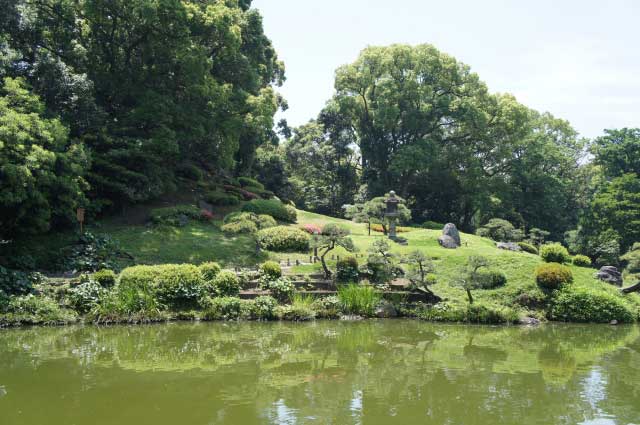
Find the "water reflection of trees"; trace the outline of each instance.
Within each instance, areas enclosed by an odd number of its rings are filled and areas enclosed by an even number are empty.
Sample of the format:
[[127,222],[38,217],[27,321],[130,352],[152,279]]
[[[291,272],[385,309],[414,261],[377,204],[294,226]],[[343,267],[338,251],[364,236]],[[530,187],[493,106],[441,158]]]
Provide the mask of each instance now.
[[[310,418],[325,418],[319,423],[448,423],[452,424],[577,423],[592,415],[593,407],[582,395],[583,379],[595,363],[601,365],[607,377],[607,396],[601,409],[628,418],[636,418],[640,370],[637,327],[553,326],[533,328],[481,327],[431,324],[400,320],[351,323],[321,322],[310,324],[267,323],[191,324],[97,328],[34,329],[0,332],[0,360],[10,392],[21,386],[16,377],[37,376],[54,377],[53,383],[65,383],[56,389],[72,399],[76,405],[104,411],[105,415],[139,415],[140,406],[155,406],[155,410],[146,408],[144,422],[171,423],[279,423],[288,417],[295,423],[313,422]],[[14,400],[17,404],[39,402],[66,418],[64,403],[56,405],[32,397]],[[115,413],[97,405],[102,401],[121,397],[123,409]],[[86,415],[94,424],[98,414]],[[22,383],[25,391],[36,383]]]

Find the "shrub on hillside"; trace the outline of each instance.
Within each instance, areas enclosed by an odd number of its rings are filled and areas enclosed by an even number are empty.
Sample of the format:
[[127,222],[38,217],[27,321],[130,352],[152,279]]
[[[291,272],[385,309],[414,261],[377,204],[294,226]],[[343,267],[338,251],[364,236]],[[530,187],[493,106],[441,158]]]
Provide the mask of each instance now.
[[96,306],[104,295],[106,291],[104,287],[94,280],[89,280],[71,289],[69,297],[69,303],[74,310],[80,313],[87,313]]
[[426,221],[420,226],[425,229],[436,230],[441,230],[444,228],[444,224],[433,221]]
[[201,169],[196,166],[188,163],[184,163],[179,165],[176,169],[176,175],[191,180],[195,181],[199,181],[203,179],[203,173]]
[[102,269],[97,271],[92,274],[92,279],[98,283],[103,287],[108,288],[114,286],[116,282],[116,276],[115,272],[109,269]]
[[300,228],[310,234],[320,234],[322,233],[322,229],[319,225],[315,224],[304,224],[300,226]]
[[240,282],[237,276],[234,272],[228,270],[224,270],[219,272],[216,277],[212,281],[215,292],[218,296],[238,296],[240,289]]
[[272,320],[275,316],[275,310],[277,306],[277,302],[275,298],[270,296],[258,296],[254,301],[252,315],[252,317],[258,320]]
[[142,290],[151,290],[154,285],[154,280],[160,273],[163,266],[139,265],[125,268],[120,274],[118,286],[122,288],[132,288]]
[[285,252],[303,252],[308,251],[309,247],[310,238],[309,234],[295,227],[281,226],[258,230],[257,237],[261,248],[272,251]]
[[13,270],[0,266],[0,291],[3,291],[7,295],[22,295],[30,293],[33,289],[33,284],[34,282],[30,273]]
[[520,241],[524,238],[524,234],[521,229],[516,229],[509,221],[502,219],[495,218],[490,220],[484,225],[477,229],[477,235],[490,238],[495,241],[505,242]]
[[336,264],[336,281],[343,283],[357,283],[359,279],[359,267],[357,259],[353,256],[348,256],[339,259]]
[[533,254],[538,255],[539,253],[538,248],[531,244],[526,242],[518,242],[518,245],[522,251]]
[[174,226],[179,226],[183,224],[183,217],[189,219],[205,221],[200,209],[192,205],[178,205],[178,206],[158,208],[151,210],[150,215],[151,221],[155,224],[162,224]]
[[316,312],[317,317],[324,318],[338,318],[342,311],[341,303],[339,297],[335,296],[329,296],[316,299],[313,304],[313,308]]
[[5,308],[5,314],[0,317],[0,327],[4,325],[17,325],[22,324],[26,325],[33,324],[42,324],[49,325],[70,323],[77,321],[77,315],[72,311],[60,307],[57,302],[50,298],[45,296],[37,296],[30,294],[11,298]]
[[297,215],[295,208],[284,204],[280,201],[276,199],[265,200],[259,199],[257,200],[252,200],[243,206],[242,210],[246,212],[251,212],[255,214],[265,214],[271,216],[277,220],[294,223],[296,221]]
[[316,313],[313,307],[313,298],[309,296],[304,296],[297,294],[292,298],[291,304],[289,305],[278,306],[276,309],[276,313],[279,318],[283,320],[294,321],[306,321],[315,319]]
[[205,294],[205,284],[199,269],[194,265],[188,264],[172,265],[170,264],[161,266],[159,273],[155,276],[154,283],[155,292],[160,302],[169,306],[176,307],[191,307],[196,305],[198,300]]
[[238,177],[237,180],[239,184],[243,187],[249,187],[256,188],[264,190],[264,185],[256,180],[252,178],[248,177]]
[[227,215],[223,220],[224,225],[220,228],[226,233],[238,234],[241,233],[252,233],[258,230],[276,226],[277,224],[276,220],[271,216],[264,214],[256,214],[248,212],[235,212]]
[[501,270],[487,269],[479,269],[478,272],[478,278],[481,289],[492,289],[497,288],[503,286],[507,283],[507,279],[505,274]]
[[558,243],[553,243],[544,245],[540,249],[540,255],[542,259],[546,262],[551,263],[558,263],[562,264],[570,260],[570,256],[568,251],[565,247]]
[[605,292],[601,290],[569,287],[562,290],[557,293],[554,298],[551,310],[551,318],[555,320],[573,322],[585,322],[608,323],[614,320],[623,323],[629,323],[635,321],[634,312],[620,296]]
[[225,206],[236,205],[240,203],[240,199],[236,195],[228,193],[217,191],[212,191],[205,194],[204,200],[209,203],[216,206]]
[[577,255],[575,256],[574,256],[572,261],[574,265],[581,267],[590,267],[592,263],[590,258],[584,255]]
[[255,222],[248,220],[243,220],[239,221],[236,221],[222,225],[221,228],[222,231],[227,234],[249,234],[254,233],[258,231],[258,227]]
[[571,271],[569,268],[558,263],[546,263],[538,266],[535,271],[535,278],[538,285],[543,288],[549,290],[554,290],[558,289],[564,285],[573,282],[573,276]]
[[280,278],[282,275],[282,270],[280,264],[274,261],[265,261],[260,267],[260,275],[268,280],[274,280]]
[[220,265],[216,262],[206,262],[199,265],[198,268],[202,277],[204,281],[208,282],[211,281],[220,273],[221,269]]

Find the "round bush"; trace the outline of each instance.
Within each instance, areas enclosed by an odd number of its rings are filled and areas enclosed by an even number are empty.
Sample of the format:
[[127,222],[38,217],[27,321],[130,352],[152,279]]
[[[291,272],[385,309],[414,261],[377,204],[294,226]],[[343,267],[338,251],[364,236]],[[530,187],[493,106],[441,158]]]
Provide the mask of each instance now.
[[590,258],[584,255],[577,255],[573,257],[573,264],[579,267],[590,267],[592,263]]
[[270,280],[274,280],[279,278],[282,276],[282,272],[280,264],[276,262],[272,261],[267,261],[260,266],[260,274]]
[[264,185],[252,178],[248,177],[238,177],[237,180],[240,185],[245,188],[248,187],[257,188],[261,190],[264,190]]
[[255,221],[259,229],[263,229],[277,226],[277,223],[275,219],[269,215],[263,214],[261,214],[256,217]]
[[542,264],[537,267],[535,271],[535,276],[537,284],[544,289],[552,290],[559,289],[562,285],[570,283],[573,281],[572,271],[569,268],[558,263],[548,263],[546,264]]
[[176,174],[184,178],[195,181],[199,181],[203,179],[203,174],[201,170],[196,166],[192,164],[180,164],[176,170]]
[[206,298],[203,303],[204,311],[202,318],[205,320],[234,320],[240,317],[242,308],[240,298],[229,296],[222,296],[224,297],[210,298]]
[[570,255],[565,247],[558,243],[551,244],[547,244],[542,246],[540,250],[540,255],[545,262],[552,263],[559,263],[561,264],[566,262],[570,259]]
[[283,204],[282,202],[276,199],[263,200],[261,199],[256,199],[247,203],[243,206],[242,211],[247,212],[251,212],[255,214],[264,214],[269,215],[278,220],[292,223],[296,221],[297,215],[295,208],[291,206]]
[[88,313],[92,308],[98,304],[102,296],[105,294],[106,290],[96,281],[90,280],[79,285],[72,289],[69,298],[70,303],[74,310],[78,311],[80,313]]
[[257,235],[259,244],[263,249],[281,252],[304,252],[308,251],[309,247],[310,238],[309,234],[298,228],[285,226],[278,226],[259,230]]
[[206,202],[210,203],[210,204],[218,206],[226,206],[235,205],[239,204],[240,200],[236,195],[217,191],[213,191],[206,194],[205,198]]
[[215,291],[218,296],[238,296],[240,289],[240,282],[237,276],[234,272],[227,270],[223,270],[214,278],[213,282],[213,286]]
[[348,256],[338,260],[336,264],[336,281],[343,283],[357,283],[359,279],[359,268],[357,259],[353,256]]
[[92,275],[92,279],[101,285],[101,286],[106,288],[114,286],[116,281],[116,276],[115,272],[109,269],[102,269],[97,271]]
[[525,242],[518,242],[518,245],[522,251],[533,254],[538,255],[539,253],[538,249],[533,245]]
[[258,227],[253,221],[245,220],[235,221],[230,223],[224,224],[221,228],[222,231],[227,234],[249,234],[257,232]]
[[119,282],[119,286],[124,289],[149,289],[153,286],[155,278],[157,277],[161,270],[162,266],[139,265],[126,268],[120,273]]
[[206,262],[199,265],[198,268],[201,274],[202,278],[206,281],[212,281],[218,274],[222,270],[219,264],[215,262]]
[[503,286],[507,283],[507,279],[505,274],[501,270],[485,269],[480,269],[478,272],[479,276],[479,280],[482,289],[492,289]]
[[185,307],[194,306],[200,298],[204,295],[205,289],[205,284],[199,269],[195,265],[187,264],[181,264],[179,265],[166,265],[162,266],[154,281],[155,290],[159,301],[167,305],[174,307]]
[[552,319],[556,320],[572,322],[585,322],[608,323],[614,320],[623,323],[629,323],[635,321],[633,312],[621,297],[616,295],[599,290],[580,288],[567,288],[558,292],[554,298],[551,313]]

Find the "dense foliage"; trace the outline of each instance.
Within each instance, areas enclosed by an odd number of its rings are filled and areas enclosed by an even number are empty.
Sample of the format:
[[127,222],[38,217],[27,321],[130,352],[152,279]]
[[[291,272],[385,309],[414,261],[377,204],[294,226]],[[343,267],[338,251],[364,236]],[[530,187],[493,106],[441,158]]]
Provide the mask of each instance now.
[[608,323],[613,320],[623,323],[632,323],[635,319],[635,315],[629,306],[625,303],[623,299],[612,294],[592,289],[578,288],[568,288],[558,292],[554,298],[551,316],[554,320],[580,322]]
[[573,274],[569,268],[558,263],[546,263],[538,266],[535,271],[535,278],[537,283],[542,289],[553,290],[561,288],[564,285],[573,282]]
[[257,236],[261,248],[272,251],[287,252],[306,252],[309,248],[310,238],[309,234],[300,229],[287,226],[277,226],[258,231]]

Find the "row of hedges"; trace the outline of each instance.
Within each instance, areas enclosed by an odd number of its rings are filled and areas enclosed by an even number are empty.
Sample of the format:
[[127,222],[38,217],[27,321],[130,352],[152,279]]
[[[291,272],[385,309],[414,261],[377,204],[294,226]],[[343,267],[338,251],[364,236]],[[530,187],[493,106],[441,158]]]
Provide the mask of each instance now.
[[287,205],[276,199],[270,199],[266,200],[256,199],[258,200],[253,200],[247,203],[243,206],[242,211],[249,212],[256,214],[263,214],[268,215],[280,221],[292,223],[295,223],[297,219],[297,213],[295,208],[291,205]]

